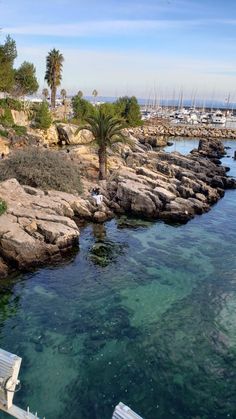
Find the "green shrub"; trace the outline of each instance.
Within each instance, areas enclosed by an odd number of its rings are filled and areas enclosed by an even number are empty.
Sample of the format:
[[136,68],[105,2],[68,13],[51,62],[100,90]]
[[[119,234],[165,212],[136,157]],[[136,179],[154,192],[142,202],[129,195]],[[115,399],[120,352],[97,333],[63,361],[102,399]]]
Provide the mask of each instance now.
[[5,201],[0,198],[0,215],[1,215],[5,213],[7,209],[7,205]]
[[34,187],[38,187],[44,190],[48,190],[53,189],[70,193],[82,193],[82,187],[80,179],[80,174],[78,165],[70,160],[67,156],[55,151],[55,152],[38,148],[39,147],[33,147],[22,150],[18,150],[11,154],[8,159],[0,161],[0,182],[12,178],[16,178],[20,183]]
[[7,138],[8,136],[8,132],[5,130],[0,129],[0,136],[5,137]]
[[73,117],[80,121],[79,122],[79,123],[83,123],[86,118],[94,113],[94,108],[92,104],[88,101],[86,99],[82,98],[78,95],[77,95],[73,97],[72,96],[71,104],[72,102],[73,116]]
[[23,109],[23,107],[22,102],[16,99],[12,98],[7,98],[5,99],[0,99],[0,108],[7,109],[11,109],[19,111]]
[[11,109],[15,110],[20,111],[23,109],[23,103],[19,100],[12,98],[7,98],[6,100],[8,108]]
[[25,126],[21,126],[17,125],[14,124],[12,127],[17,135],[22,136],[26,134],[27,132],[27,128]]
[[13,116],[12,118],[11,110],[9,108],[5,108],[4,111],[4,115],[1,115],[0,120],[0,122],[3,126],[8,127],[12,127],[14,123]]
[[51,114],[49,110],[48,105],[46,101],[43,101],[36,112],[35,117],[35,124],[36,128],[43,129],[41,130],[46,130],[50,127],[52,123],[52,119]]

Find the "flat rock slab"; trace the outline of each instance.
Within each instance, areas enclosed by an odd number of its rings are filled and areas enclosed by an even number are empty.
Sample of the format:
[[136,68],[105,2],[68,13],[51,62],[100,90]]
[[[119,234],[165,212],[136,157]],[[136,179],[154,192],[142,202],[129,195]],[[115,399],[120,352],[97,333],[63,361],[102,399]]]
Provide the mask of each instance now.
[[0,217],[0,244],[1,254],[5,262],[9,265],[20,269],[24,269],[48,261],[53,260],[56,255],[60,256],[61,252],[66,250],[78,242],[79,236],[79,230],[75,222],[70,217],[74,216],[74,211],[69,204],[75,204],[79,198],[68,194],[64,196],[55,194],[51,197],[42,191],[28,187],[23,187],[14,179],[10,179],[0,184],[0,197],[7,202],[7,212]]

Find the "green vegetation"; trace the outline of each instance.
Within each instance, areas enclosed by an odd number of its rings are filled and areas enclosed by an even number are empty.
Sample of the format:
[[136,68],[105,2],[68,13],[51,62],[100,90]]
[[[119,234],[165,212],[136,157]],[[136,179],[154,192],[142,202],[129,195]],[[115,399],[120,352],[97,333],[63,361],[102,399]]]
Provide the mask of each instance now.
[[[15,131],[16,135],[17,135],[21,136],[26,134],[27,130],[25,126],[21,126],[14,124],[14,122],[10,108],[5,108],[4,111],[4,115],[3,113],[0,117],[0,122],[3,126],[7,128],[11,128]],[[8,137],[8,132],[5,130],[0,130],[0,135],[5,136],[3,137]]]
[[60,94],[63,100],[64,102],[67,96],[67,91],[65,89],[61,89],[61,90]]
[[0,215],[1,215],[5,213],[7,209],[7,205],[5,201],[0,198]]
[[51,104],[52,108],[55,108],[56,100],[56,91],[58,86],[60,86],[62,77],[62,72],[64,57],[60,52],[61,51],[54,49],[49,52],[46,58],[46,69],[45,80],[50,88],[51,90]]
[[120,98],[115,102],[115,104],[116,112],[118,116],[123,118],[127,123],[130,126],[135,126],[140,125],[142,124],[141,119],[140,107],[138,103],[137,98],[133,96],[131,97],[125,96]]
[[33,64],[28,62],[24,62],[18,69],[14,69],[14,62],[17,56],[17,52],[16,45],[15,41],[8,35],[6,39],[4,44],[0,45],[0,91],[2,92],[9,93],[15,96],[22,96],[27,94],[31,94],[35,93],[38,89],[38,83],[36,77],[36,72],[35,68]]
[[53,189],[70,193],[82,193],[82,187],[80,179],[79,167],[69,159],[60,154],[60,153],[42,149],[34,147],[36,148],[27,148],[23,150],[19,150],[11,154],[8,159],[0,160],[0,182],[12,178],[16,178],[21,184],[25,184],[34,187],[38,187],[45,190]]
[[114,117],[117,117],[121,118],[121,115],[119,115],[117,116],[117,111],[116,107],[114,103],[104,103],[100,105],[99,104],[99,108],[106,114]]
[[9,98],[1,99],[0,100],[0,108],[4,109],[8,108],[9,109],[18,110],[16,111],[21,111],[23,107],[22,106],[22,102],[20,100],[13,98],[7,97]]
[[0,136],[3,137],[7,138],[8,136],[8,132],[5,130],[0,129]]
[[9,108],[5,108],[4,111],[4,112],[0,117],[0,123],[5,127],[9,128],[13,126],[14,124],[14,122],[11,111]]
[[16,60],[17,55],[16,44],[14,40],[8,35],[6,39],[4,44],[0,45],[0,91],[3,92],[10,92],[14,85],[14,71],[13,66],[15,58]]
[[51,114],[49,110],[48,105],[46,101],[43,101],[37,109],[35,115],[35,127],[43,130],[47,130],[51,125],[52,123],[52,119]]
[[[129,97],[125,96],[120,98],[114,103],[105,103],[98,106],[106,113],[119,119],[123,119],[127,124],[129,126],[137,126],[142,124],[141,117],[140,108],[136,97]],[[94,113],[94,107],[90,102],[83,98],[81,94],[83,92],[78,92],[78,94],[72,98],[72,103],[74,118],[79,119],[79,122],[83,122],[86,118]],[[93,94],[95,99],[97,94],[94,90]]]
[[78,119],[79,123],[84,123],[88,117],[94,113],[94,108],[92,104],[90,102],[83,98],[78,94],[72,98],[72,106],[73,110],[74,118]]
[[27,132],[27,128],[24,126],[22,126],[14,124],[12,127],[14,130],[16,134],[16,135],[20,136],[24,136]]
[[100,107],[98,110],[95,110],[93,115],[85,119],[86,125],[79,128],[77,132],[82,129],[86,129],[90,131],[93,135],[94,139],[94,143],[98,146],[99,168],[99,179],[105,179],[107,174],[107,148],[118,142],[128,143],[130,141],[122,134],[121,130],[125,127],[123,121],[106,114]]
[[[135,96],[129,97],[125,96],[120,98],[114,103],[106,103],[99,105],[99,106],[106,115],[109,115],[118,119],[122,119],[127,125],[132,127],[142,125],[140,109],[138,102]],[[87,100],[82,97],[82,93],[80,90],[77,95],[72,98],[72,102],[73,114],[74,118],[77,119],[80,124],[84,122],[90,116],[94,115],[95,111],[95,107]],[[94,100],[98,93],[94,90],[93,92]]]
[[35,66],[31,63],[24,61],[19,68],[20,69],[15,70],[15,83],[13,91],[15,96],[24,96],[28,94],[31,95],[37,91],[39,87],[36,76],[36,70]]

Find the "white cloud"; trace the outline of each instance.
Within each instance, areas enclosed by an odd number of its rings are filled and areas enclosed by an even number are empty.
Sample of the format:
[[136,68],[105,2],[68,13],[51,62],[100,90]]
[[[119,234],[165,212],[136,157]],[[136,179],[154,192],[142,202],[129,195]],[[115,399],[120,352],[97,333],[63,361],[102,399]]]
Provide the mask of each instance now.
[[53,36],[68,37],[75,37],[98,36],[110,34],[117,34],[126,32],[130,33],[140,31],[157,31],[159,30],[191,28],[195,27],[206,26],[212,24],[225,25],[223,24],[236,25],[236,20],[232,19],[199,19],[177,20],[115,20],[93,21],[88,21],[66,24],[48,24],[17,26],[4,28],[2,32],[6,33],[26,35]]

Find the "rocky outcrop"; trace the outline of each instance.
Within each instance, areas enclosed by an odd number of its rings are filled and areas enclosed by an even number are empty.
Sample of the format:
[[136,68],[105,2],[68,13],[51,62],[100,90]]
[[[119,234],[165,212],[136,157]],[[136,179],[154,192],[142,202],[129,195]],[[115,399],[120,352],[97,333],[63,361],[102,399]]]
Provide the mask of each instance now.
[[10,265],[18,269],[25,269],[43,262],[49,262],[59,258],[78,241],[79,235],[78,223],[74,220],[86,220],[101,223],[111,218],[114,213],[119,214],[133,215],[139,218],[154,219],[160,219],[179,223],[186,222],[197,214],[201,214],[209,210],[211,205],[217,202],[224,194],[226,188],[236,188],[236,181],[226,175],[227,169],[219,164],[219,159],[224,153],[224,148],[219,140],[201,140],[198,148],[186,157],[178,153],[167,153],[163,151],[144,151],[135,141],[131,146],[121,149],[115,154],[109,156],[109,165],[110,175],[107,181],[100,181],[98,186],[92,183],[92,187],[99,186],[104,199],[102,204],[97,205],[90,193],[91,184],[88,179],[89,168],[98,162],[97,156],[90,152],[90,148],[86,151],[82,145],[78,147],[68,154],[80,165],[83,177],[84,191],[83,197],[56,191],[43,191],[27,186],[21,186],[14,178],[0,184],[0,197],[7,202],[7,212],[0,217],[0,277],[6,276]]
[[14,123],[15,124],[21,126],[27,126],[29,123],[28,113],[25,111],[21,111],[13,110],[12,108],[11,112]]
[[61,144],[71,145],[80,144],[87,144],[91,142],[93,138],[91,133],[87,130],[82,130],[77,133],[78,127],[78,126],[71,124],[58,124],[57,126],[58,138],[58,143]]
[[226,153],[224,146],[221,140],[217,139],[213,141],[209,141],[208,139],[200,139],[198,149],[198,153],[202,156],[207,157],[210,159],[219,159],[223,157]]
[[221,142],[212,140],[211,143],[202,141],[199,146],[199,151],[195,150],[192,155],[184,156],[179,153],[167,153],[163,151],[142,153],[133,153],[132,157],[129,161],[129,167],[119,169],[109,182],[107,188],[109,197],[113,202],[114,211],[121,213],[124,212],[138,216],[149,218],[159,218],[176,222],[186,222],[197,214],[201,214],[209,210],[211,205],[217,202],[224,194],[224,190],[228,188],[236,188],[236,181],[226,175],[227,169],[214,162],[225,153]]
[[111,217],[111,212],[104,204],[98,207],[92,202],[70,194],[54,191],[45,192],[28,186],[23,187],[14,179],[10,179],[0,184],[0,195],[7,203],[7,212],[0,217],[0,276],[6,276],[8,270],[7,266],[14,267],[18,269],[25,269],[36,266],[44,262],[50,262],[60,258],[69,249],[78,243],[79,235],[79,230],[77,225],[74,220],[74,217],[102,222]]
[[9,154],[9,140],[7,140],[7,139],[0,136],[0,155],[4,154],[4,156],[8,154]]

